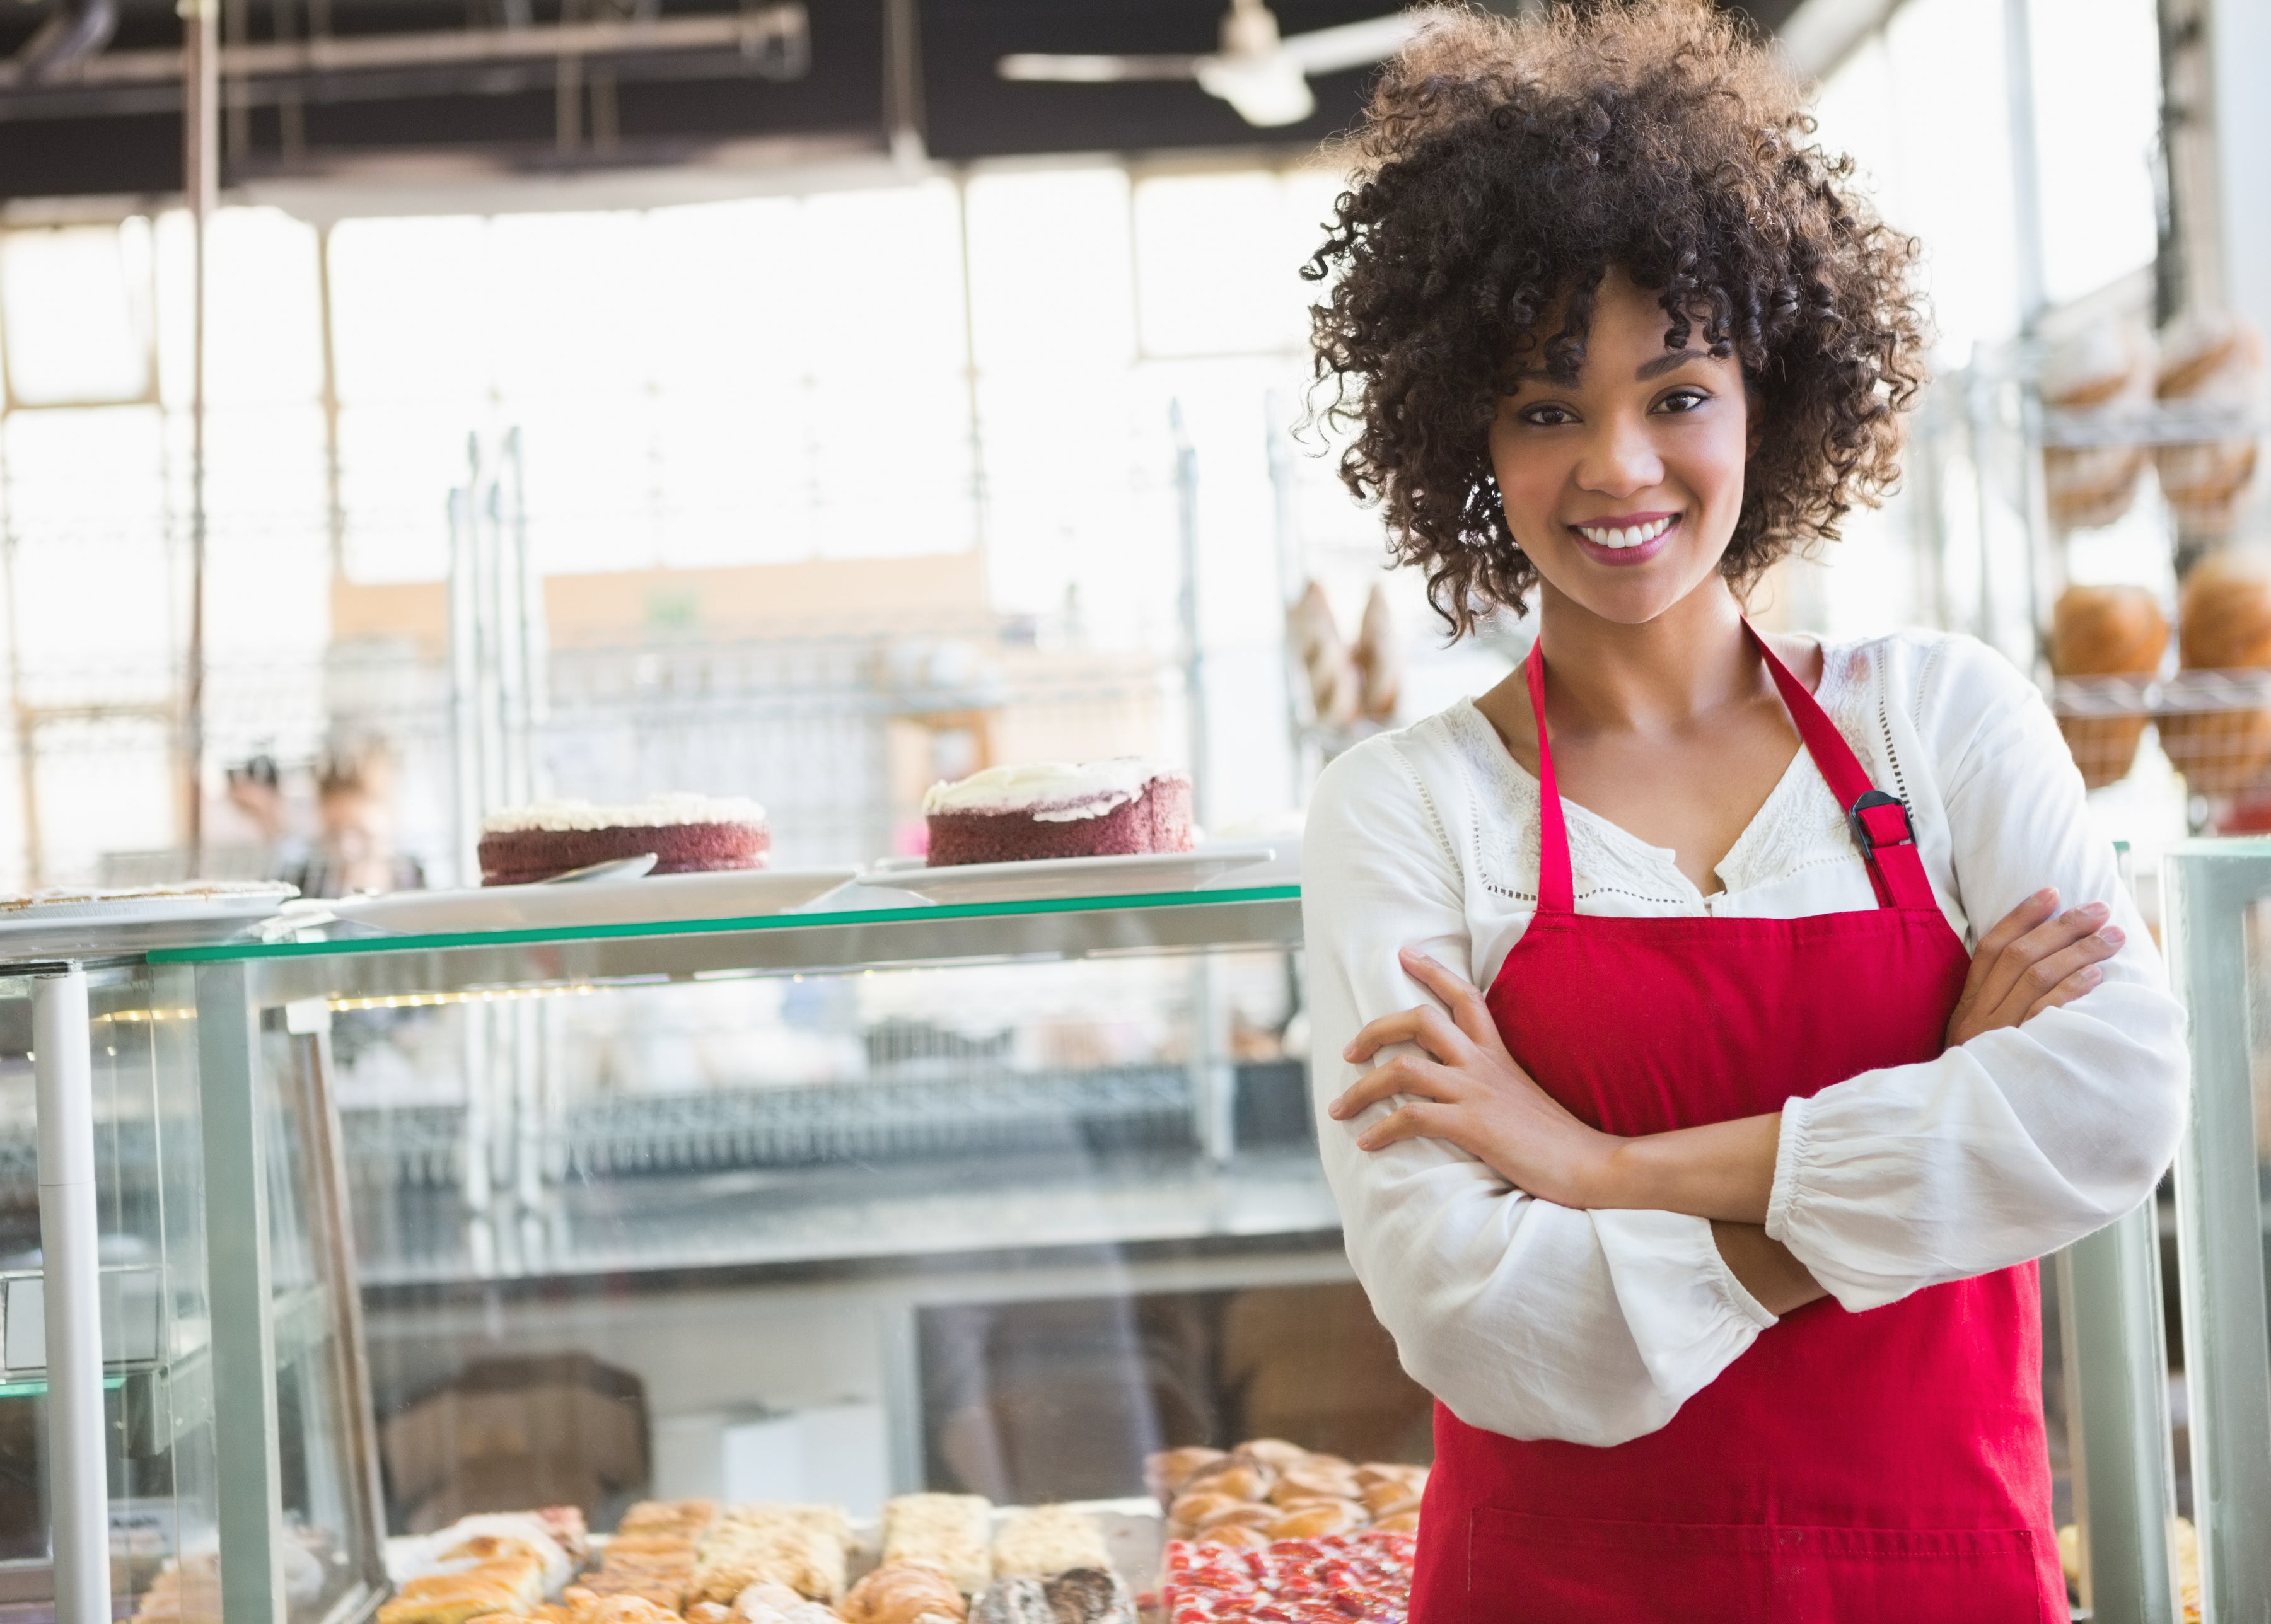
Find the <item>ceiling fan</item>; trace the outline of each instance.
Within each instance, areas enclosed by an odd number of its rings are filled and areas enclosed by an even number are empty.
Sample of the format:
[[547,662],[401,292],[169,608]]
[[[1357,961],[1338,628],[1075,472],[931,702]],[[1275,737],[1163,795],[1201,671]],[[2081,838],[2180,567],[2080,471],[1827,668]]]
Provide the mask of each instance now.
[[1307,77],[1365,66],[1395,54],[1424,24],[1421,14],[1406,11],[1285,37],[1264,0],[1232,0],[1221,23],[1219,49],[1204,55],[1008,55],[1000,59],[996,71],[1003,79],[1030,82],[1091,83],[1188,79],[1231,105],[1247,123],[1262,128],[1297,123],[1313,114],[1316,104]]

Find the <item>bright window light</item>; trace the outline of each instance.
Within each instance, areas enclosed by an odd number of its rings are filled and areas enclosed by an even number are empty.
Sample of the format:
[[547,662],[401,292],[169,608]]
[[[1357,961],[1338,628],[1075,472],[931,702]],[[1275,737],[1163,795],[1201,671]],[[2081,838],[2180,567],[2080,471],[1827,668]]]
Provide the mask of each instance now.
[[1128,176],[1113,168],[982,174],[968,183],[968,225],[974,348],[980,367],[1039,363],[1057,367],[1128,360],[1136,347]]
[[147,397],[151,387],[149,339],[151,317],[147,260],[130,265],[127,244],[117,227],[105,226],[9,230],[0,234],[0,306],[5,306],[4,342],[8,378],[14,400],[30,406],[127,401]]

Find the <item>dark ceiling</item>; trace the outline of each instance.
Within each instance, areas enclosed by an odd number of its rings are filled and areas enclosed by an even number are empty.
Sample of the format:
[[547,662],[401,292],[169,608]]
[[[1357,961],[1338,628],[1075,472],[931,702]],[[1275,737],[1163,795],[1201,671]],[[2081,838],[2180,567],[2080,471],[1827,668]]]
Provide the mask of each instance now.
[[[1298,126],[1259,130],[1188,81],[1068,85],[1003,82],[994,66],[1008,52],[1197,53],[1212,48],[1226,0],[805,0],[809,57],[793,75],[729,44],[595,54],[572,76],[554,58],[269,73],[230,86],[222,143],[224,183],[261,177],[339,175],[380,164],[441,160],[505,172],[698,162],[754,141],[830,151],[885,150],[895,125],[912,126],[933,157],[954,161],[1009,154],[1308,146],[1354,118],[1368,70],[1313,79],[1318,111]],[[181,87],[160,73],[126,84],[67,70],[34,86],[1,65],[0,198],[178,193],[182,176]],[[223,32],[229,43],[427,35],[648,16],[729,21],[759,0],[223,0]],[[180,48],[175,0],[120,0],[117,30],[102,54],[112,68],[137,54]],[[1378,16],[1392,0],[1273,0],[1284,34]],[[915,97],[892,94],[892,5],[912,27]],[[0,56],[18,54],[48,11],[11,4],[0,16]],[[1763,28],[1778,25],[1797,0],[1758,0],[1743,9]]]

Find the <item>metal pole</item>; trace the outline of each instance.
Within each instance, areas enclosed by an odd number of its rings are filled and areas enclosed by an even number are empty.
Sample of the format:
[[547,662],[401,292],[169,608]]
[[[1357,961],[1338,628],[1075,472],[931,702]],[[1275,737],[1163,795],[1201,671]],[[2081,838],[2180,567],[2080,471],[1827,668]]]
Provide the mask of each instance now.
[[95,1167],[86,980],[83,969],[74,965],[33,980],[33,1002],[39,1196],[48,1391],[48,1478],[57,1624],[109,1624],[111,1618],[107,1470],[108,1451],[104,1420]]
[[1210,816],[1209,742],[1199,606],[1199,557],[1196,460],[1180,400],[1170,403],[1170,421],[1174,449],[1180,575],[1178,607],[1182,644],[1194,821],[1204,827]]
[[208,226],[218,192],[220,123],[218,0],[179,0],[184,34],[184,127],[185,195],[191,222],[191,324],[190,518],[190,578],[183,719],[183,826],[190,873],[201,873],[204,860],[203,799],[205,664],[205,607],[207,546],[205,414],[206,411]]
[[448,503],[450,549],[448,628],[454,808],[453,828],[458,885],[468,886],[479,883],[478,843],[483,805],[478,719],[477,564],[478,525],[472,487],[450,491]]

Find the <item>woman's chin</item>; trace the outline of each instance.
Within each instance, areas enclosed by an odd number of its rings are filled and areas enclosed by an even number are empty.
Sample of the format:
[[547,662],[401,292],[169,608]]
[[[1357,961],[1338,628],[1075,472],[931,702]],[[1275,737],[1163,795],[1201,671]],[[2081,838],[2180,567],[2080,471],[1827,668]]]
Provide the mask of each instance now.
[[1692,597],[1697,589],[1719,580],[1715,565],[1698,570],[1693,561],[1665,557],[1612,570],[1580,566],[1557,580],[1552,573],[1545,576],[1558,595],[1599,620],[1617,625],[1642,626],[1657,620]]

